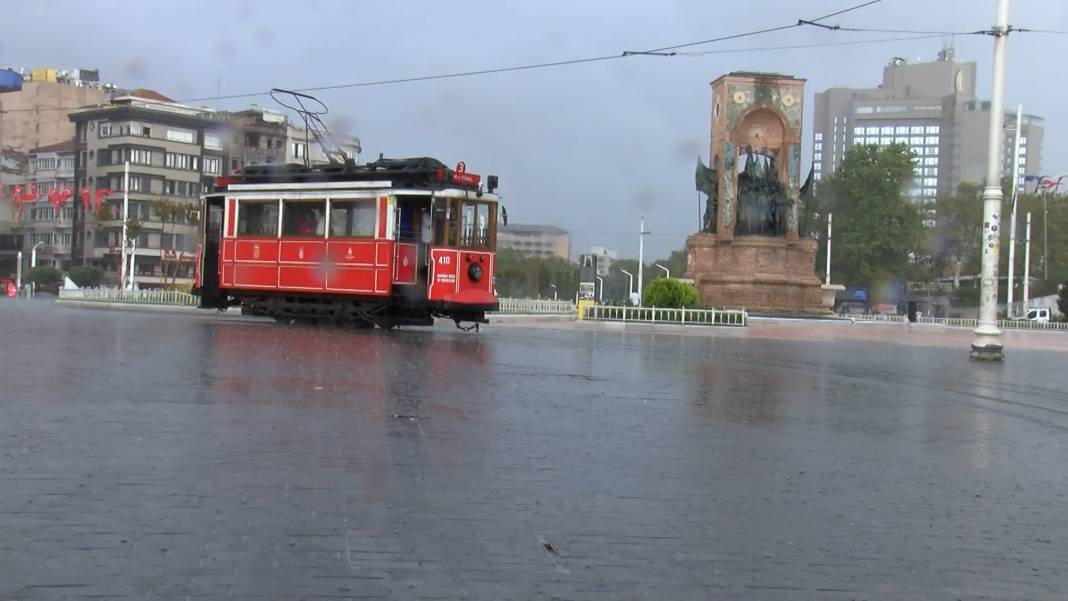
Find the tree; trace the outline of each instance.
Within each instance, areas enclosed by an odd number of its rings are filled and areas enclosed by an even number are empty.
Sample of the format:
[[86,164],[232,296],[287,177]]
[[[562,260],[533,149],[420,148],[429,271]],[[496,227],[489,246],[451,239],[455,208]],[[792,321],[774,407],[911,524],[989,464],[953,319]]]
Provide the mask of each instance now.
[[936,226],[932,232],[936,270],[953,274],[953,289],[959,289],[961,272],[978,273],[981,259],[980,238],[982,231],[983,208],[982,201],[983,186],[977,183],[963,182],[954,194],[939,195],[936,199]]
[[[167,281],[169,277],[171,288],[175,285],[181,265],[181,254],[189,249],[179,247],[176,241],[175,226],[179,223],[187,223],[191,221],[196,207],[192,204],[163,199],[151,202],[152,210],[161,223],[160,260],[161,280],[161,287],[168,287]],[[164,242],[168,234],[166,229],[169,223],[171,227],[170,237],[170,245]],[[168,251],[174,251],[168,259]]]
[[[688,254],[685,248],[672,252],[667,259],[655,262],[660,264],[669,269],[672,277],[682,277],[688,273]],[[654,266],[657,275],[662,271]]]
[[1068,281],[1067,283],[1062,284],[1059,291],[1057,304],[1059,310],[1062,315],[1068,316]]
[[63,273],[58,269],[51,266],[38,266],[29,270],[26,279],[29,282],[36,284],[37,288],[41,290],[56,293],[63,279]]
[[821,209],[834,214],[834,230],[833,269],[846,283],[870,288],[909,276],[914,268],[913,262],[924,254],[924,231],[922,210],[903,193],[913,178],[913,155],[905,144],[894,144],[888,146],[858,145],[848,151],[837,169],[821,188],[818,203]]
[[674,308],[694,308],[699,305],[698,296],[694,286],[673,278],[659,278],[652,281],[644,290],[643,306]]
[[99,287],[103,281],[105,274],[104,270],[98,267],[89,265],[74,266],[69,271],[68,275],[73,282],[80,287],[85,288],[92,288]]

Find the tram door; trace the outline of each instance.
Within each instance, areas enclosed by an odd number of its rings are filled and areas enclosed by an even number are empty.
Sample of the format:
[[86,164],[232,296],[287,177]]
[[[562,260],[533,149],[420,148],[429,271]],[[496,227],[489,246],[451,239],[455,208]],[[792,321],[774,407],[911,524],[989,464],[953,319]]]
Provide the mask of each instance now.
[[394,282],[398,292],[416,302],[423,302],[426,298],[426,287],[428,268],[429,226],[430,222],[429,203],[426,197],[406,197],[402,196],[397,199],[396,212],[396,249]]
[[202,241],[201,275],[202,281],[200,295],[200,307],[205,308],[222,306],[219,287],[219,259],[223,225],[223,205],[224,199],[221,195],[206,198],[206,213],[203,218]]

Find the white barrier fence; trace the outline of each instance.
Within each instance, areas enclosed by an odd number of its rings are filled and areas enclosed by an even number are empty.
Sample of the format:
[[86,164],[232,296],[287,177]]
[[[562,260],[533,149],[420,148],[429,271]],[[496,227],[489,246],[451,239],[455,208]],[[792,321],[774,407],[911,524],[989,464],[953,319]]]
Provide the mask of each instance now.
[[499,298],[500,308],[498,313],[519,314],[566,314],[575,315],[577,310],[574,302],[566,300],[545,300],[529,299]]
[[721,309],[686,309],[622,306],[593,305],[585,308],[583,319],[597,321],[612,321],[659,324],[723,326],[747,327],[748,315],[745,310]]
[[179,291],[153,290],[146,290],[126,291],[114,288],[99,288],[97,289],[60,289],[58,297],[62,300],[77,300],[124,303],[193,306],[199,305],[199,298],[191,294]]
[[[997,328],[1005,330],[1033,330],[1056,331],[1068,331],[1068,322],[1043,322],[1024,320],[997,320]],[[938,325],[949,327],[974,328],[978,326],[978,320],[973,318],[945,318],[919,317],[915,323],[930,325]],[[895,318],[889,321],[906,322],[905,316],[888,316]],[[859,319],[874,320],[860,316],[855,316]],[[881,318],[874,321],[883,321]]]

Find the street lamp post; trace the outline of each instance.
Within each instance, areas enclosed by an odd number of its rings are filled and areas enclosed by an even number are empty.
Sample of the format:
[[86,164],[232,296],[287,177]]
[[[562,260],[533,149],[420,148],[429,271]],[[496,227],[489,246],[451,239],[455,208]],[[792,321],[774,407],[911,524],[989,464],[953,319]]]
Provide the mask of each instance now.
[[1022,314],[1025,318],[1027,315],[1029,299],[1029,281],[1030,259],[1031,225],[1031,213],[1027,211],[1026,218],[1025,245],[1025,254],[1023,280],[1023,299]]
[[665,277],[670,279],[670,272],[668,268],[658,263],[654,264],[659,268],[664,270],[665,272]]
[[120,289],[125,290],[127,285],[126,275],[127,261],[127,230],[129,199],[128,195],[129,185],[129,161],[124,161],[123,197],[121,233],[120,268]]
[[603,291],[604,281],[601,276],[595,276],[598,281],[600,285],[598,296],[598,303],[603,302]]
[[651,234],[647,230],[646,232],[644,217],[642,215],[640,225],[639,248],[639,259],[637,281],[637,288],[639,299],[642,299],[643,287],[644,242],[645,237]]
[[1005,51],[1008,33],[1009,0],[998,0],[996,23],[991,31],[994,38],[994,59],[988,140],[986,184],[983,194],[983,227],[981,243],[982,261],[979,322],[975,330],[976,337],[971,346],[971,358],[982,360],[1002,360],[1004,356],[1000,330],[997,326],[998,294],[998,263],[1000,240],[1000,208],[1003,196],[1001,190],[1002,134],[1004,117],[1003,102],[1005,71]]
[[[43,244],[43,242],[38,242],[31,247],[30,262],[30,270],[34,269],[36,266],[37,248]],[[31,282],[31,296],[35,296],[36,286],[36,282]]]
[[630,272],[625,269],[621,269],[620,271],[627,274],[627,300],[630,301],[630,295],[632,295],[634,291],[634,275]]
[[552,300],[558,300],[557,290],[557,286],[554,284],[550,284],[550,286],[553,290],[554,294],[554,299]]
[[16,271],[16,294],[22,294],[22,265],[23,255],[22,251],[18,251],[16,256],[17,260]]
[[1009,242],[1007,272],[1007,316],[1011,319],[1014,315],[1014,283],[1017,211],[1019,167],[1020,159],[1020,141],[1022,118],[1022,105],[1018,105],[1014,135],[1012,170],[1012,184],[1010,222]]

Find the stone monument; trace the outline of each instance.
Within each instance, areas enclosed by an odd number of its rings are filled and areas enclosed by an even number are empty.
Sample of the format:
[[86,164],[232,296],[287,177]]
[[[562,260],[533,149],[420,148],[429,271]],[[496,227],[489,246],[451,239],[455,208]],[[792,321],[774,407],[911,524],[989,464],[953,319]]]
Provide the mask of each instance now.
[[708,194],[701,231],[687,238],[688,266],[702,302],[709,306],[747,309],[763,313],[827,314],[819,279],[815,273],[817,241],[799,236],[801,189],[800,173],[803,79],[774,74],[738,72],[721,76],[712,83],[711,167],[697,163],[697,189]]

